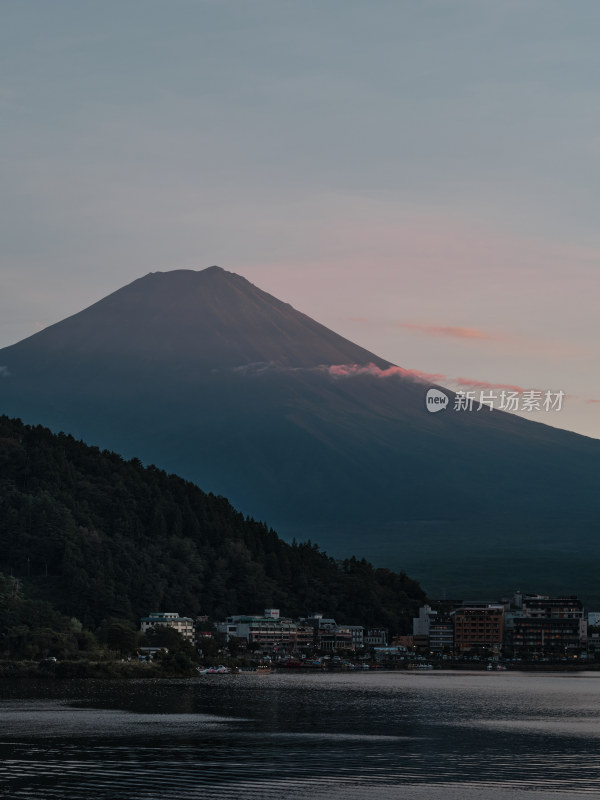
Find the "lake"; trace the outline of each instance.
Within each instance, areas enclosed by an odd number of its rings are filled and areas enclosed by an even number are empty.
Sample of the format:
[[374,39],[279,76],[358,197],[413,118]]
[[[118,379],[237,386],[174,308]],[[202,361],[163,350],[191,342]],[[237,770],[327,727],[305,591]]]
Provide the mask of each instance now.
[[123,681],[3,681],[0,685],[0,796],[8,798],[120,800],[126,798],[185,800],[192,798],[270,799],[332,798],[336,800],[411,798],[415,800],[489,800],[584,798],[600,795],[600,673],[555,674],[464,672],[383,672],[357,673],[208,675],[189,680]]

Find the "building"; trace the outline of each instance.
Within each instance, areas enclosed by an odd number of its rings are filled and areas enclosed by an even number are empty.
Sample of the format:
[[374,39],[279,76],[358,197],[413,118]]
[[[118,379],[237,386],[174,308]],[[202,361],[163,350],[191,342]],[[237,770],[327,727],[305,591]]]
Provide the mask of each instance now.
[[545,656],[564,656],[579,650],[582,645],[579,620],[572,618],[546,617],[515,617],[512,635],[512,642],[514,654]]
[[406,647],[396,646],[390,646],[388,647],[375,647],[373,650],[375,661],[379,662],[384,661],[397,662],[405,659],[407,652]]
[[454,626],[454,642],[455,650],[460,654],[475,652],[488,653],[492,655],[499,653],[502,645],[504,628],[504,609],[503,605],[484,602],[467,602],[453,612]]
[[315,630],[312,626],[299,623],[297,624],[296,643],[296,648],[299,649],[312,650],[315,646]]
[[587,641],[587,621],[582,602],[575,596],[565,596],[553,598],[542,595],[527,595],[523,597],[521,612],[512,618],[512,644],[515,653],[546,655],[565,655],[581,648]]
[[438,618],[431,620],[429,628],[429,648],[431,652],[440,654],[453,652],[454,648],[454,624],[452,618],[448,617],[446,618]]
[[264,616],[234,615],[227,617],[226,621],[217,623],[216,626],[218,631],[225,634],[228,639],[232,637],[245,639],[248,643],[250,649],[258,649],[268,651],[291,651],[297,647],[298,626],[291,619],[279,617],[279,609],[266,609]]
[[533,596],[528,595],[523,599],[523,616],[530,618],[564,619],[577,620],[579,624],[579,637],[582,644],[587,638],[587,620],[582,602],[575,596],[562,596],[554,598],[539,595]]
[[319,629],[318,634],[317,645],[319,649],[331,651],[334,650],[353,650],[353,640],[352,633],[347,627],[337,626],[334,628],[326,627]]
[[364,648],[364,628],[361,626],[357,626],[351,625],[349,626],[344,626],[352,633],[352,650],[358,650]]
[[301,621],[305,622],[307,625],[311,625],[315,630],[329,629],[333,629],[337,627],[336,619],[330,618],[326,618],[320,613],[314,613],[309,617]]
[[369,629],[365,632],[364,639],[364,645],[367,647],[387,647],[388,643],[388,629],[378,628],[376,629]]
[[437,618],[437,611],[434,611],[428,604],[419,609],[419,616],[413,619],[413,635],[418,637],[429,636],[431,622]]
[[587,616],[588,627],[600,627],[600,612],[589,612]]
[[396,647],[400,646],[408,650],[412,650],[414,646],[414,639],[413,635],[397,635],[392,638],[391,646]]
[[339,625],[334,618],[328,618],[319,613],[313,613],[310,617],[301,620],[301,624],[314,632],[313,644],[320,649],[327,650],[342,649],[355,650],[364,648],[364,627],[354,625]]
[[584,611],[582,602],[575,596],[562,596],[553,598],[548,596],[538,595],[526,595],[523,600],[523,616],[534,617],[546,617],[569,618],[584,619]]
[[170,612],[154,612],[146,616],[141,618],[141,632],[145,633],[151,628],[157,626],[167,626],[172,628],[179,632],[183,638],[193,643],[195,638],[194,633],[194,623],[192,619],[187,617],[180,617],[178,613]]

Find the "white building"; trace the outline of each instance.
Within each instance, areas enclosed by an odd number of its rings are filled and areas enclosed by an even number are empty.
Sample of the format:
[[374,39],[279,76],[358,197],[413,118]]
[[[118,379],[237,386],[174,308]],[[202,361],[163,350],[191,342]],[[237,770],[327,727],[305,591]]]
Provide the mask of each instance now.
[[281,649],[295,647],[298,641],[298,625],[289,618],[280,618],[278,609],[265,609],[264,616],[238,615],[229,616],[224,622],[215,623],[217,630],[226,635],[227,640],[231,637],[245,639],[251,646],[271,650],[275,648]]
[[170,612],[154,612],[145,617],[141,618],[141,632],[145,633],[151,628],[157,626],[165,626],[173,628],[180,633],[183,638],[193,643],[195,638],[194,635],[194,624],[192,619],[187,617],[180,617],[178,613]]
[[419,615],[417,618],[413,618],[413,636],[429,636],[430,632],[430,624],[437,616],[437,611],[434,611],[428,604],[419,609]]

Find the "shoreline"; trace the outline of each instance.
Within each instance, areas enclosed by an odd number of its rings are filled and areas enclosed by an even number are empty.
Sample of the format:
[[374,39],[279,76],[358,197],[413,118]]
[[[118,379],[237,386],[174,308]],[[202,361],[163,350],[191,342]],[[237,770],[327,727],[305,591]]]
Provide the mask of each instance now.
[[[204,678],[195,669],[182,672],[164,670],[159,664],[131,662],[58,661],[52,664],[27,661],[2,661],[0,665],[0,684],[3,680],[26,679],[57,681],[74,679],[91,680],[133,680],[146,679],[150,680]],[[532,662],[528,663],[511,664],[500,670],[488,670],[486,664],[439,664],[430,669],[409,668],[405,666],[399,667],[382,667],[366,670],[351,670],[335,668],[320,669],[296,667],[292,668],[274,665],[267,674],[253,668],[239,668],[228,675],[253,674],[307,675],[312,674],[373,675],[385,673],[399,673],[413,675],[432,675],[444,673],[459,673],[463,672],[493,674],[529,673],[546,674],[566,674],[586,672],[600,672],[600,663],[580,664],[541,664]]]

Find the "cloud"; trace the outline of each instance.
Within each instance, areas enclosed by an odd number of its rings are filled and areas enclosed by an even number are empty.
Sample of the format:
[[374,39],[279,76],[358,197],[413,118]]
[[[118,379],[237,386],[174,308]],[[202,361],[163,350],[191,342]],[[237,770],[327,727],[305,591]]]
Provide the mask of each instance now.
[[466,387],[474,389],[502,389],[521,393],[526,390],[523,387],[507,383],[493,382],[464,377],[452,377],[439,373],[429,373],[418,370],[409,369],[393,366],[383,369],[371,363],[365,366],[353,364],[325,365],[319,368],[334,377],[352,377],[362,375],[369,375],[379,378],[388,378],[394,376],[409,378],[428,383],[445,383],[453,384],[459,387]]
[[0,366],[0,378],[2,378],[9,377],[11,374],[7,367],[5,366]]
[[[394,365],[384,368],[378,367],[375,363],[361,364],[324,364],[314,367],[289,367],[272,361],[270,362],[255,362],[233,368],[233,372],[246,375],[259,375],[272,371],[291,373],[306,372],[319,372],[335,379],[348,379],[364,376],[368,376],[378,379],[402,378],[416,381],[429,385],[433,384],[440,385],[453,391],[476,390],[503,390],[520,394],[529,391],[544,391],[531,386],[525,387],[515,384],[500,382],[495,382],[461,376],[454,377],[441,373],[430,373],[414,369],[407,369]],[[595,404],[600,403],[600,399],[590,398],[585,400],[585,404]],[[570,398],[576,397],[570,394]]]
[[[335,378],[348,378],[367,375],[377,378],[384,379],[396,376],[413,379],[425,382],[435,382],[446,379],[448,377],[440,373],[429,373],[418,370],[407,369],[393,365],[383,369],[372,363],[364,365],[354,364],[336,364],[332,365],[324,364],[313,367],[294,367],[286,366],[274,361],[268,362],[254,362],[232,368],[233,373],[241,374],[259,375],[269,371],[288,372],[319,372],[327,374]],[[221,371],[214,368],[213,372]]]
[[405,369],[397,366],[393,366],[383,369],[372,363],[366,365],[350,364],[328,365],[322,365],[316,369],[326,372],[333,377],[353,377],[363,375],[369,375],[378,378],[387,378],[395,376],[405,377],[425,381],[437,381],[446,378],[441,374],[431,374],[416,370]]
[[503,389],[520,393],[526,391],[522,386],[500,383],[496,383],[461,377],[456,378],[446,378],[447,381],[462,387],[470,387],[476,389]]
[[465,327],[431,325],[408,323],[397,323],[397,327],[399,327],[424,333],[430,336],[449,338],[482,340],[493,341],[501,341],[506,338],[501,335],[491,334],[484,331],[473,328]]
[[452,384],[462,388],[466,387],[476,389],[503,389],[518,392],[526,391],[523,387],[507,383],[493,382],[464,377],[451,377],[442,373],[430,373],[414,369],[407,369],[393,365],[382,368],[371,362],[365,365],[352,363],[348,364],[323,364],[316,367],[289,367],[273,361],[269,362],[255,362],[233,368],[234,372],[240,374],[252,374],[256,375],[275,370],[281,372],[313,372],[317,371],[339,379],[351,378],[361,376],[369,376],[379,379],[387,379],[395,377],[407,378],[425,383],[436,383]]

